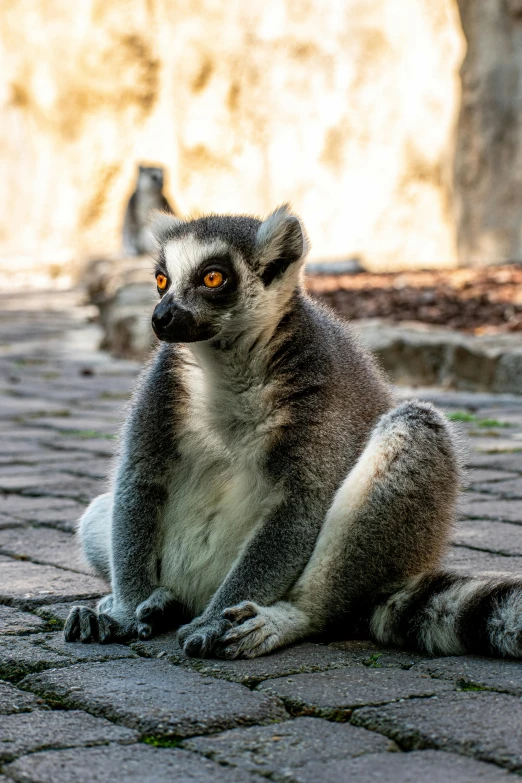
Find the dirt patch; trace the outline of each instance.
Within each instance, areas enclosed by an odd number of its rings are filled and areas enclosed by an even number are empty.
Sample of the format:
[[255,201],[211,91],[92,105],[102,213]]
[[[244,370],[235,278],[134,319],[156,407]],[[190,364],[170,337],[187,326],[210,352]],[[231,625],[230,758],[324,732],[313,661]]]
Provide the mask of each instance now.
[[308,278],[307,285],[309,292],[351,319],[386,318],[395,322],[404,321],[418,321],[429,324],[442,325],[473,334],[483,334],[522,331],[522,265],[515,264],[477,269],[467,269],[433,272],[415,272],[388,274],[374,274],[364,273],[352,276],[317,276]]

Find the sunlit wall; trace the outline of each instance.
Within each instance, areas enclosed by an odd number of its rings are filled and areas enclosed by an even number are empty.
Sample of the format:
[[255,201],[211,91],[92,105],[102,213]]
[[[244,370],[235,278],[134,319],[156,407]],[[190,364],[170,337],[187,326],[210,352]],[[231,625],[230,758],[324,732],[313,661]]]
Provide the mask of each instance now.
[[455,265],[456,235],[451,199],[451,181],[456,119],[459,105],[458,71],[465,51],[455,0],[255,0],[251,2],[206,0],[0,0],[0,256],[23,255],[64,263],[79,256],[117,252],[124,206],[132,187],[136,162],[160,162],[169,170],[169,194],[182,212],[229,211],[264,213],[288,199],[305,219],[317,259],[358,257],[371,269]]

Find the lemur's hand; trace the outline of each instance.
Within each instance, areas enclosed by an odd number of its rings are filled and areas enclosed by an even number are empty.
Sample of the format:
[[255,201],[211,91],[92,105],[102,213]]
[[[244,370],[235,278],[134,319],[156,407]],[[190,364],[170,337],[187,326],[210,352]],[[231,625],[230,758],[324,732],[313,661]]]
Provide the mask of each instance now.
[[95,610],[86,607],[74,606],[71,611],[65,625],[64,632],[65,640],[69,642],[78,641],[87,642],[99,642],[103,644],[121,641],[138,636],[138,621],[134,612],[127,611],[114,606],[113,596],[109,595],[102,599]]
[[204,658],[215,657],[219,657],[219,650],[221,649],[226,632],[232,627],[232,623],[220,614],[217,616],[203,614],[195,619],[190,623],[181,627],[178,633],[178,640],[184,651],[187,656]]

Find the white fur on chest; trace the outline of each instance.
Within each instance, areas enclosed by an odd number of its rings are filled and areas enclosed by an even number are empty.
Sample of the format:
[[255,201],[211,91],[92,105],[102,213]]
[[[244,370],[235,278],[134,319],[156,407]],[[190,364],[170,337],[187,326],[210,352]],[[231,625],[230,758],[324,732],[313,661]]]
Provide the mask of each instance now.
[[[182,457],[174,477],[168,509],[164,519],[161,584],[170,588],[179,600],[196,612],[202,611],[278,498],[278,492],[263,476],[258,464],[265,439],[255,421],[242,420],[237,437],[226,443],[216,422],[221,413],[207,387],[208,379],[196,365],[190,365],[185,375],[189,393],[189,400],[183,432],[179,446]],[[223,400],[223,406],[231,404],[232,400]]]

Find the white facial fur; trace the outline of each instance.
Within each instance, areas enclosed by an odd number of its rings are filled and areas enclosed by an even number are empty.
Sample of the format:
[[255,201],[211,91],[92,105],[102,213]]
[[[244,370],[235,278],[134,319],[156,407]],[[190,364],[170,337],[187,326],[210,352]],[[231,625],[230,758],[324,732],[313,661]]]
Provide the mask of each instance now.
[[171,282],[168,292],[176,296],[180,295],[183,284],[193,270],[206,260],[229,251],[229,246],[222,240],[217,239],[204,243],[199,242],[193,235],[189,234],[178,239],[169,241],[165,248],[165,256],[168,275]]

